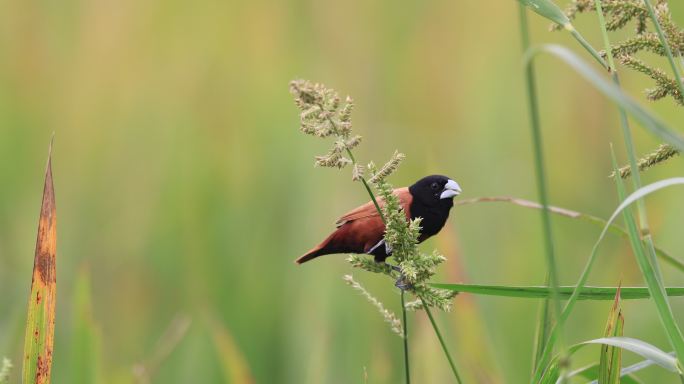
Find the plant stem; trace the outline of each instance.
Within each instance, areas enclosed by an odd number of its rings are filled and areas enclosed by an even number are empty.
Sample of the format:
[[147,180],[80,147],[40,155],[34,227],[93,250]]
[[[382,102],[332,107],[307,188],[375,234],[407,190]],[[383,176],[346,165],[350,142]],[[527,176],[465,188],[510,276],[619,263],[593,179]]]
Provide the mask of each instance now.
[[[386,223],[383,213],[377,201],[375,196],[365,178],[362,175],[360,178],[375,207],[385,225]],[[350,149],[346,148],[347,153],[351,160],[353,165],[356,165],[357,163]],[[330,118],[331,124],[335,125]]]
[[404,289],[401,289],[401,300],[403,323],[403,339],[404,353],[405,373],[406,383],[410,384],[410,373],[408,351],[408,330],[407,315],[405,305]]
[[601,66],[607,69],[608,65],[606,62],[598,53],[584,38],[572,25],[570,30],[570,34],[584,47]]
[[444,341],[440,331],[435,321],[429,308],[423,298],[419,296],[423,305],[423,307],[428,316],[430,321],[437,336],[450,365],[455,378],[457,383],[462,383],[460,376],[453,360]]
[[684,96],[684,85],[682,82],[682,77],[679,69],[676,64],[670,47],[656,14],[652,4],[650,0],[644,0],[644,3],[646,6],[660,40],[660,41],[664,48],[670,65],[674,73],[675,78],[679,88],[680,94]]
[[[558,293],[558,276],[552,236],[550,214],[547,197],[546,180],[542,148],[542,144],[534,70],[533,64],[531,62],[526,67],[525,73],[529,112],[535,158],[535,166],[538,192],[541,205],[542,205],[542,228],[544,236],[544,245],[547,262],[549,284],[552,288],[551,300],[552,308],[552,312],[557,320],[557,327],[561,336],[561,347],[562,355],[565,356],[565,348],[562,339],[563,320],[561,316],[561,306]],[[526,8],[521,4],[519,10],[521,35],[523,52],[527,52],[529,45],[529,34],[527,22]],[[549,349],[549,345],[544,349]]]
[[[544,347],[550,335],[551,325],[548,320],[551,318],[549,304],[549,299],[547,296],[539,305],[537,317],[537,327],[535,337],[536,340],[533,351],[533,358],[532,371],[533,375],[537,369],[537,365],[541,359],[544,351]],[[545,282],[545,286],[548,286],[548,273]]]

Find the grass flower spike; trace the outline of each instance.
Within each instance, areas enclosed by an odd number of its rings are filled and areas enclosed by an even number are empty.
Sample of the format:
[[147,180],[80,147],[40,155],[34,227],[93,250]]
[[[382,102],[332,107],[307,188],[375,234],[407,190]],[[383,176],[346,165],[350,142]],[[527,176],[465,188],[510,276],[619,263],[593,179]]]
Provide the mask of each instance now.
[[368,292],[361,284],[354,280],[353,275],[346,275],[342,278],[347,284],[361,293],[372,305],[376,307],[385,320],[390,325],[390,329],[399,336],[403,338],[403,328],[400,320],[396,316],[396,315],[385,308],[383,304]]

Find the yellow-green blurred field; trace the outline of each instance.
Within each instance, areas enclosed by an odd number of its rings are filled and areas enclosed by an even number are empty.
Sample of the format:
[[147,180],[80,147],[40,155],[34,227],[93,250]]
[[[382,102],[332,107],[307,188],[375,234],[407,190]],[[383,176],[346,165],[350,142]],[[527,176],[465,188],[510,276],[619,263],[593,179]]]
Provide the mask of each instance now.
[[[326,235],[339,215],[368,199],[360,185],[351,182],[349,172],[313,168],[313,158],[329,144],[298,133],[298,112],[287,89],[289,80],[302,77],[323,83],[355,98],[354,130],[365,138],[356,154],[360,161],[384,162],[397,148],[408,156],[390,182],[406,186],[426,174],[443,173],[457,180],[465,191],[460,198],[501,195],[537,199],[524,85],[517,2],[438,1],[398,3],[391,1],[75,1],[0,1],[0,354],[15,362],[11,383],[19,381],[26,311],[47,148],[54,131],[53,169],[58,217],[57,311],[53,383],[137,383],[134,367],[152,362],[173,319],[190,319],[190,328],[151,374],[151,383],[255,382],[260,383],[396,383],[403,379],[402,345],[375,310],[341,278],[351,272],[393,311],[399,311],[399,294],[388,279],[351,269],[340,254],[295,267],[293,260]],[[607,218],[618,204],[611,171],[609,143],[615,142],[620,162],[626,163],[616,108],[561,62],[548,56],[538,61],[538,88],[552,204]],[[504,204],[456,206],[444,231],[421,247],[438,249],[448,257],[437,281],[516,285],[543,285],[546,269],[538,212]],[[538,300],[458,295],[452,313],[436,315],[467,383],[524,383],[529,379]],[[451,373],[427,318],[422,312],[409,314],[411,371],[415,383],[450,383]],[[601,229],[556,216],[553,221],[562,284],[574,284]],[[655,244],[684,259],[682,188],[672,188],[647,198]],[[627,241],[611,235],[602,247],[591,285],[645,285]],[[651,301],[624,302],[625,334],[671,350]],[[567,340],[574,342],[601,337],[611,302],[580,303],[568,323]],[[645,76],[625,71],[622,80],[627,91],[683,133],[684,111],[669,99],[651,104],[642,95],[651,84]],[[566,33],[548,32],[548,22],[530,13],[533,42],[558,42],[591,60]],[[684,161],[680,156],[642,175],[645,183],[682,174]],[[593,14],[581,16],[575,25],[598,47],[602,40]],[[638,153],[646,153],[661,143],[634,124]],[[676,376],[654,367],[640,375],[648,383],[678,382]],[[684,285],[684,274],[663,265],[667,285]],[[586,348],[572,363],[577,367],[597,359],[598,348]],[[675,21],[684,25],[684,2],[669,1]],[[684,320],[684,301],[671,300],[677,318]],[[639,359],[624,353],[627,364]]]

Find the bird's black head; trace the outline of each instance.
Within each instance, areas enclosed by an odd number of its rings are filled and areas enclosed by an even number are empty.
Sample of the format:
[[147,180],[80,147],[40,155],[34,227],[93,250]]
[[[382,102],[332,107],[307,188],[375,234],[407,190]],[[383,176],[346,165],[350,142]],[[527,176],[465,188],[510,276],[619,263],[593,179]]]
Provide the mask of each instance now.
[[438,175],[431,175],[421,179],[408,188],[414,199],[423,204],[429,206],[442,205],[446,205],[450,207],[453,205],[453,198],[461,193],[461,188],[456,182],[446,176]]

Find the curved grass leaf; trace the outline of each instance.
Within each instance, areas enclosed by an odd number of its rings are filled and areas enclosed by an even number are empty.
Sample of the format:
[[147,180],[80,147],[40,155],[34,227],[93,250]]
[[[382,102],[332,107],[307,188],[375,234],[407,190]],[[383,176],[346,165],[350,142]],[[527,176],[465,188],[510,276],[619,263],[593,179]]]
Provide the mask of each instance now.
[[681,372],[681,370],[676,359],[668,353],[663,351],[656,347],[644,341],[627,337],[610,337],[606,338],[601,338],[587,341],[579,345],[594,344],[599,344],[612,346],[627,350],[639,355],[648,360],[672,372]]
[[[652,360],[643,360],[643,361],[636,363],[621,369],[621,382],[624,384],[630,383],[627,378],[634,377],[630,375],[655,364]],[[588,384],[598,384],[598,380],[595,379]],[[674,357],[674,352],[669,352],[668,354]],[[582,377],[591,378],[586,376],[582,375]],[[596,375],[592,376],[596,378]],[[639,384],[638,380],[636,383]]]
[[[449,290],[458,292],[492,296],[543,299],[551,297],[551,288],[547,286],[509,286],[489,285],[467,284],[453,284],[435,283],[430,285],[436,288]],[[613,300],[617,292],[618,287],[600,287],[584,286],[579,295],[577,300]],[[626,300],[637,299],[646,299],[650,297],[649,292],[647,287],[621,287],[621,298]],[[566,299],[570,298],[576,286],[560,286],[558,293],[560,299]],[[684,296],[684,287],[668,287],[666,289],[668,296]]]
[[[660,366],[671,372],[682,373],[681,369],[675,357],[644,341],[627,337],[605,337],[586,341],[572,346],[568,349],[569,355],[573,354],[585,346],[595,344],[612,346],[630,351],[643,357],[652,363]],[[554,383],[558,384],[562,381],[559,377],[559,372],[560,356],[556,355],[542,378],[541,383]]]
[[619,214],[628,206],[640,199],[654,192],[667,187],[677,185],[684,185],[684,177],[675,177],[658,181],[640,188],[627,197],[618,207],[608,221],[608,224],[612,223]]
[[51,166],[51,145],[45,177],[43,196],[40,214],[29,303],[25,337],[22,375],[24,384],[35,384],[49,383],[51,370],[54,335],[56,291],[56,211]]
[[525,56],[525,64],[529,66],[533,58],[540,53],[545,52],[553,55],[557,57],[567,64],[588,81],[591,85],[618,105],[622,107],[638,121],[648,130],[656,136],[669,143],[680,150],[684,151],[684,138],[655,116],[640,105],[630,97],[622,92],[620,88],[608,81],[600,74],[570,50],[558,45],[551,44],[533,47],[529,49]]

